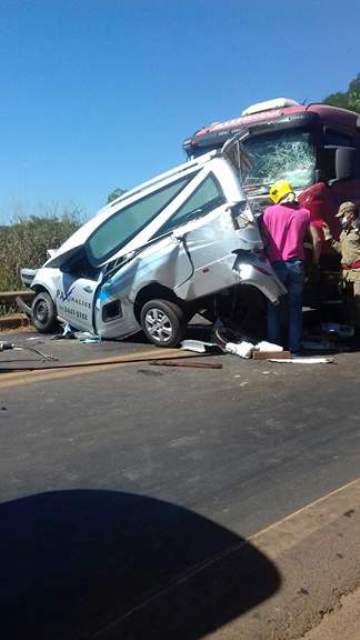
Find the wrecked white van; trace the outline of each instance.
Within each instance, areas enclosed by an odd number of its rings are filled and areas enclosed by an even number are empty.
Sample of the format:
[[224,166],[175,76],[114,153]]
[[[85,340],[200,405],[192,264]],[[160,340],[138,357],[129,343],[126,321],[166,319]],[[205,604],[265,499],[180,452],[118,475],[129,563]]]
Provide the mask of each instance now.
[[76,329],[88,331],[105,338],[123,338],[142,330],[150,341],[159,346],[168,347],[177,345],[182,339],[187,323],[195,313],[210,307],[216,293],[231,288],[252,285],[274,303],[285,290],[263,253],[263,244],[257,223],[241,187],[240,172],[224,151],[214,151],[177,167],[125,193],[104,208],[69,238],[38,270],[21,269],[22,281],[36,292],[31,310],[32,322],[40,332],[49,332],[55,329],[59,319],[68,323]]

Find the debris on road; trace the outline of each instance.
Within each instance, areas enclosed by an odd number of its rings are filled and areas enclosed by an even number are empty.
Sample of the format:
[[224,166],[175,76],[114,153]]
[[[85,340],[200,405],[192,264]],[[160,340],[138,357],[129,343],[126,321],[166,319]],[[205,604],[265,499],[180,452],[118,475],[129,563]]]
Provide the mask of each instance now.
[[251,342],[243,340],[239,343],[228,342],[225,346],[224,351],[248,360],[251,358],[259,360],[269,359],[271,357],[276,357],[281,358],[286,357],[290,358],[291,354],[287,351],[285,352],[281,346],[264,341],[254,344]]
[[7,350],[12,350],[15,348],[15,344],[12,343],[8,341],[1,341],[0,344],[0,352]]
[[220,350],[220,346],[215,343],[198,340],[189,339],[181,341],[181,348],[184,350],[191,351],[199,353],[204,353],[215,350]]
[[54,356],[46,354],[37,349],[33,347],[25,346],[21,345],[17,345],[8,341],[0,341],[0,352],[11,350],[16,351],[29,351],[41,356],[43,361],[54,361],[58,360]]
[[201,362],[167,361],[166,360],[160,361],[154,360],[149,362],[150,365],[161,366],[175,367],[188,368],[215,369],[223,369],[223,363],[205,362]]
[[50,340],[70,340],[75,339],[84,344],[90,343],[94,343],[98,344],[101,343],[101,337],[88,331],[79,331],[72,327],[69,323],[65,323],[63,327],[62,333],[55,334]]
[[260,352],[282,352],[284,348],[280,345],[266,341],[261,341],[255,345],[256,350]]
[[[290,356],[290,352],[284,352],[283,346],[263,340],[256,343],[237,333],[222,326],[217,326],[214,331],[214,338],[218,346],[225,353],[230,353],[245,359],[266,359],[281,353],[286,353],[288,358]],[[279,355],[278,357],[283,357]]]
[[289,351],[284,351],[278,352],[273,350],[273,351],[266,352],[262,351],[253,351],[252,358],[255,360],[262,360],[279,359],[283,360],[284,359],[291,359],[291,352]]
[[244,341],[238,343],[228,342],[225,346],[225,351],[234,355],[238,355],[240,357],[246,359],[250,359],[252,355],[254,349],[254,345],[250,342]]
[[98,367],[102,367],[127,364],[146,363],[155,360],[173,360],[200,357],[192,354],[182,354],[181,350],[175,349],[165,355],[152,351],[136,354],[138,353],[122,355],[116,357],[112,357],[108,359],[103,359],[75,362],[58,362],[42,366],[34,365],[18,366],[16,360],[11,361],[11,366],[4,367],[0,361],[0,373],[6,373],[24,371],[47,371],[50,375],[52,371],[64,369],[95,369]]
[[275,363],[282,363],[303,364],[331,364],[335,363],[334,358],[322,357],[315,357],[309,356],[311,357],[306,357],[280,358],[271,358],[267,361]]

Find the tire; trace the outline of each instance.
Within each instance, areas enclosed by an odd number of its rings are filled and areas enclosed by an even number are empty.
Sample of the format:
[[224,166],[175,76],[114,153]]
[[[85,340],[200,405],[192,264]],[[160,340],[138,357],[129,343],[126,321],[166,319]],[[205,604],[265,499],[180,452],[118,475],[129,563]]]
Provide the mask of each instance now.
[[58,326],[56,308],[51,296],[47,292],[43,291],[35,295],[32,305],[32,323],[39,333],[50,333],[55,331]]
[[184,335],[186,323],[183,311],[178,305],[170,301],[159,299],[154,299],[145,303],[141,311],[141,326],[148,340],[157,346],[162,347],[175,347],[180,343]]

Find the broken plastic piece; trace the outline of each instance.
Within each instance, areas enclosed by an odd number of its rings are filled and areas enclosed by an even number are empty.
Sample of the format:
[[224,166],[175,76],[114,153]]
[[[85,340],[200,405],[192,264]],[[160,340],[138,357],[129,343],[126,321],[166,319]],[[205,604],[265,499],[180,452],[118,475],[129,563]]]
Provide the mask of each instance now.
[[261,341],[255,345],[255,349],[261,352],[282,352],[284,348],[280,345],[266,341]]
[[100,343],[101,341],[101,337],[99,336],[86,331],[82,332],[75,332],[74,337],[80,341],[80,343],[84,344],[91,343]]
[[225,351],[241,357],[246,359],[250,359],[255,346],[251,342],[243,341],[239,343],[228,342],[225,346]]
[[202,341],[189,339],[190,340],[185,340],[181,342],[181,348],[185,350],[201,353],[204,353],[215,348],[216,349],[221,348],[217,344],[209,342]]
[[70,339],[74,338],[74,330],[70,325],[69,323],[65,323],[62,334],[61,333],[61,338],[68,339]]
[[244,340],[249,341],[244,335],[231,329],[221,326],[220,322],[216,321],[218,322],[214,324],[213,338],[217,345],[224,351],[227,343],[239,343]]

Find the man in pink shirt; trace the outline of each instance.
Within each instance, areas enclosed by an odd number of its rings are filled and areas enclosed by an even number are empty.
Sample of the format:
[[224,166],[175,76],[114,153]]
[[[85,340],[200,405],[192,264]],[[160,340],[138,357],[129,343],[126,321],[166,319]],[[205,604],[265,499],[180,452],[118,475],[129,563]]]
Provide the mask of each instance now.
[[[278,180],[270,189],[270,197],[275,204],[266,208],[262,220],[263,229],[267,240],[267,254],[276,273],[288,290],[287,301],[287,342],[283,346],[287,347],[292,353],[299,353],[302,329],[302,297],[304,282],[304,262],[305,258],[304,247],[304,237],[309,232],[313,247],[313,262],[317,264],[321,250],[321,238],[315,226],[311,224],[310,213],[307,209],[300,207],[290,184],[284,180]],[[268,330],[267,340],[281,345],[280,328],[280,312],[279,305],[268,304]]]

